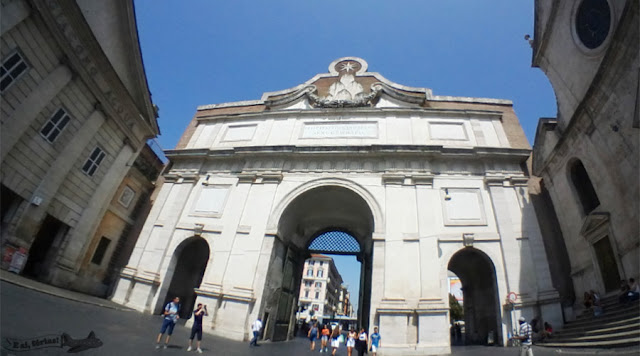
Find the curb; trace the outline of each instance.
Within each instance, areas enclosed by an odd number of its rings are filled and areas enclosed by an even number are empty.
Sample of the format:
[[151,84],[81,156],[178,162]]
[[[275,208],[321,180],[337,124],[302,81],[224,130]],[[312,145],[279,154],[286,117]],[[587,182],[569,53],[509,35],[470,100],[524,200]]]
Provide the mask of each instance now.
[[122,311],[135,311],[134,309],[128,308],[123,306],[121,307],[104,303],[84,299],[80,298],[74,298],[73,296],[65,295],[59,293],[35,286],[27,284],[24,284],[10,278],[6,278],[3,274],[0,274],[0,280],[4,282],[41,293],[46,294],[64,299],[73,301],[85,304],[93,305],[105,308]]

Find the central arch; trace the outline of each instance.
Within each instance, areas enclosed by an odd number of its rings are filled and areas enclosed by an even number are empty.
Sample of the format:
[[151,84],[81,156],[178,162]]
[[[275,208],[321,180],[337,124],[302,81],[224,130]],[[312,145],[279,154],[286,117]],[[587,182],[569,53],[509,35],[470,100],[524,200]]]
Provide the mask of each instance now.
[[[337,184],[317,184],[309,185],[298,191],[282,204],[277,222],[276,235],[267,278],[265,285],[261,314],[265,324],[264,337],[276,341],[290,339],[294,335],[295,313],[304,262],[311,254],[312,248],[314,253],[321,252],[311,247],[313,241],[324,233],[332,231],[341,231],[357,241],[358,253],[350,250],[345,253],[356,255],[361,264],[358,321],[360,325],[369,325],[370,289],[372,258],[372,238],[375,228],[375,218],[369,202],[351,186],[341,181]],[[336,254],[337,250],[325,249],[327,253]]]

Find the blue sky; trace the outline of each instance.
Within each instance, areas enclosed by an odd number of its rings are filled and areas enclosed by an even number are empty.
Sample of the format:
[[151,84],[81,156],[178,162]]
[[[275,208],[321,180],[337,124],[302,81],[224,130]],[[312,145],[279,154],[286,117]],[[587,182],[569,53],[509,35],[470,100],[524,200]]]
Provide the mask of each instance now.
[[159,125],[162,133],[157,140],[163,149],[172,149],[200,105],[259,99],[263,92],[280,90],[296,86],[318,73],[326,73],[329,63],[338,58],[348,56],[361,57],[369,63],[369,71],[380,73],[388,79],[402,85],[432,88],[434,95],[443,95],[511,99],[526,135],[532,145],[538,118],[555,117],[557,111],[554,95],[547,79],[539,69],[531,67],[531,49],[523,35],[533,33],[533,0],[490,0],[336,1],[332,0],[252,1],[245,0],[225,1],[193,0],[187,1],[135,0],[141,47],[153,102],[160,107]]

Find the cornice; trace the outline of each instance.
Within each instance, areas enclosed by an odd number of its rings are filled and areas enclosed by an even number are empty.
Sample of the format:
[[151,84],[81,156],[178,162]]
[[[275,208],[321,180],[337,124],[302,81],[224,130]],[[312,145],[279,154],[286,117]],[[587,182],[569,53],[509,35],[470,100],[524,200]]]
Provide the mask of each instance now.
[[[100,46],[85,18],[75,2],[47,0],[31,0],[31,4],[39,13],[64,53],[71,67],[87,85],[92,94],[97,98],[105,112],[112,118],[134,147],[139,147],[147,139],[157,136],[158,130],[153,129],[143,117],[131,96]],[[136,136],[133,131],[137,124],[144,136]]]
[[520,161],[527,160],[532,150],[526,149],[484,147],[457,148],[434,145],[372,145],[350,146],[305,146],[283,145],[281,146],[253,146],[218,149],[193,149],[165,150],[165,155],[172,160],[177,160],[199,158],[219,158],[269,156],[276,155],[281,158],[286,156],[317,155],[327,154],[336,155],[348,155],[353,156],[354,154],[372,156],[382,155],[387,156],[395,155],[448,156],[467,157],[495,157],[510,158]]
[[283,118],[293,117],[298,118],[310,116],[315,117],[319,115],[326,115],[329,117],[333,117],[337,116],[344,117],[349,115],[370,114],[380,115],[380,118],[384,118],[384,114],[429,115],[464,117],[472,117],[480,119],[501,119],[504,113],[502,111],[492,110],[447,109],[431,108],[382,108],[360,107],[350,107],[347,112],[345,109],[338,110],[334,108],[319,108],[300,110],[288,110],[230,114],[210,115],[196,116],[197,122],[209,122],[225,120],[255,120],[256,118],[265,119],[274,117]]

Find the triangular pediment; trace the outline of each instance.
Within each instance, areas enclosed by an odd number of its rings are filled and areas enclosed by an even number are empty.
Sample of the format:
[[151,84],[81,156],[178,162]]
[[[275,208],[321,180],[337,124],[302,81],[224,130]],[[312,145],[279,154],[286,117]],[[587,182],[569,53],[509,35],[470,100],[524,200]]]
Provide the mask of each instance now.
[[146,116],[149,124],[157,130],[156,115],[152,105],[146,79],[138,37],[134,8],[132,2],[124,1],[104,1],[82,0],[76,2],[81,11],[94,36],[106,57],[122,83],[126,88],[138,109]]
[[582,236],[587,237],[598,231],[602,228],[607,226],[609,222],[609,214],[601,212],[595,212],[588,215],[585,219],[582,227],[580,232]]

